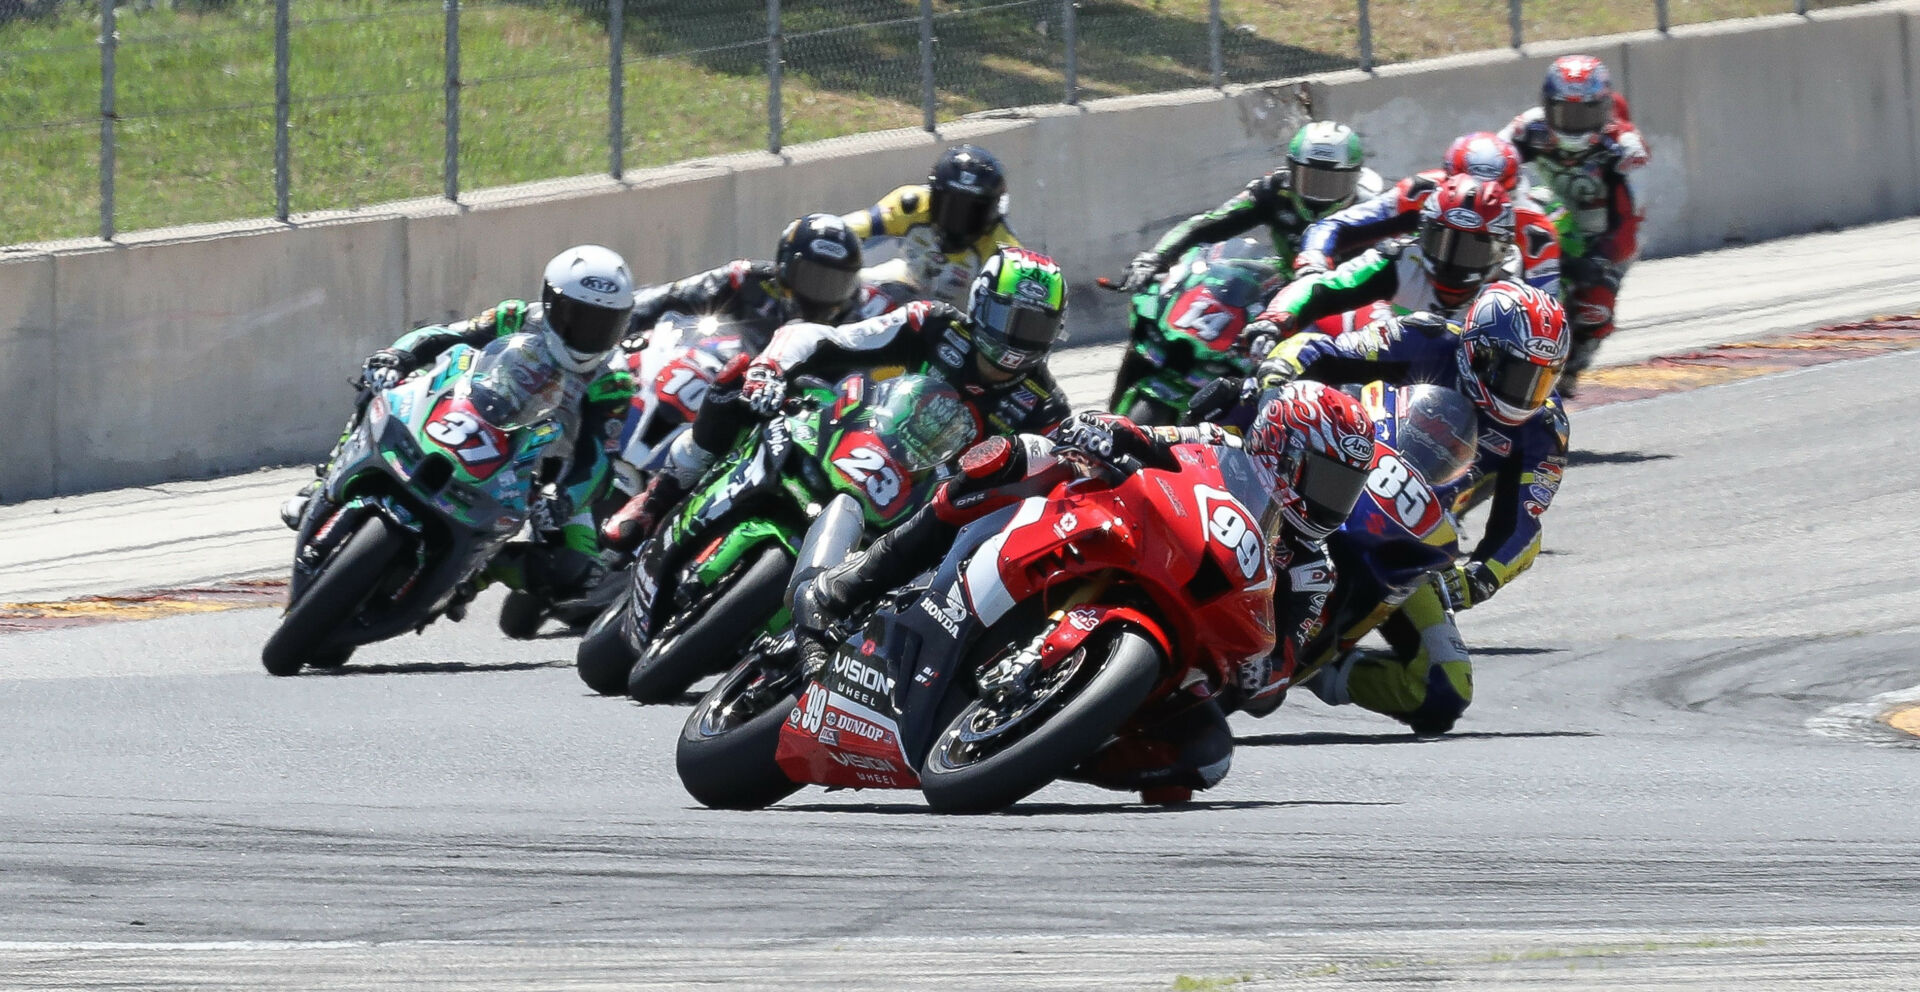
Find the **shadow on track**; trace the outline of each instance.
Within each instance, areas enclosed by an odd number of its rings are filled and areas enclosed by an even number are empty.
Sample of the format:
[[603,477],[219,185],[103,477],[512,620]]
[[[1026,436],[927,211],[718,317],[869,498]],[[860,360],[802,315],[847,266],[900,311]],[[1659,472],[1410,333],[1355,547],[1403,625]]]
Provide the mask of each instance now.
[[1569,649],[1561,647],[1514,646],[1474,646],[1470,648],[1470,653],[1475,656],[1519,656],[1563,653]]
[[545,662],[511,662],[499,663],[433,662],[374,664],[356,666],[351,664],[336,668],[309,668],[304,674],[310,676],[335,677],[370,675],[453,673],[490,673],[524,671],[554,668],[572,668],[574,663],[566,661],[549,661]]
[[1569,467],[1608,464],[1635,464],[1652,461],[1672,459],[1673,455],[1661,453],[1648,453],[1636,451],[1603,452],[1575,450],[1569,453],[1567,463]]
[[1493,740],[1539,738],[1588,738],[1602,736],[1596,732],[1574,731],[1516,731],[1512,732],[1468,731],[1436,736],[1419,736],[1409,733],[1356,734],[1331,732],[1307,732],[1259,735],[1235,738],[1235,746],[1359,745],[1439,743],[1448,740]]
[[[1153,805],[1134,802],[1071,803],[1054,802],[1022,804],[990,815],[1007,816],[1044,816],[1112,814],[1159,814],[1210,811],[1223,811],[1326,806],[1397,806],[1395,802],[1345,801],[1197,800],[1181,804]],[[816,813],[860,813],[890,815],[939,815],[923,804],[901,803],[829,804],[813,803],[768,806],[768,811]]]

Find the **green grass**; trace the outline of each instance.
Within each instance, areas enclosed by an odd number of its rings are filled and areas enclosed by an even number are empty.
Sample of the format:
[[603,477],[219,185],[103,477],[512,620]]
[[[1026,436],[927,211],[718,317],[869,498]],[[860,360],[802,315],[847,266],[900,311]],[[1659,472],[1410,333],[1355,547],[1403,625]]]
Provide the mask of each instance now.
[[[270,0],[141,0],[118,9],[116,225],[120,230],[271,215],[274,208],[273,8]],[[291,0],[291,209],[304,213],[441,193],[442,188],[444,12],[437,0]],[[606,3],[480,0],[461,12],[461,189],[605,171],[608,163]],[[0,244],[89,235],[99,230],[99,101],[98,5],[29,0],[19,6],[37,12],[0,23]],[[625,0],[625,159],[628,169],[766,146],[765,0]],[[918,0],[786,0],[783,123],[788,144],[920,122]],[[1058,0],[936,0],[936,84],[940,119],[994,107],[1057,101],[1064,91]],[[1204,85],[1209,81],[1206,0],[1082,0],[1078,81],[1085,98]],[[1352,65],[1357,29],[1352,0],[1224,0],[1226,77],[1250,82]],[[1373,0],[1375,47],[1382,62],[1506,44],[1505,0]],[[1650,26],[1652,5],[1531,0],[1526,27],[1530,38],[1564,37]],[[1673,0],[1675,22],[1790,9],[1792,0]]]

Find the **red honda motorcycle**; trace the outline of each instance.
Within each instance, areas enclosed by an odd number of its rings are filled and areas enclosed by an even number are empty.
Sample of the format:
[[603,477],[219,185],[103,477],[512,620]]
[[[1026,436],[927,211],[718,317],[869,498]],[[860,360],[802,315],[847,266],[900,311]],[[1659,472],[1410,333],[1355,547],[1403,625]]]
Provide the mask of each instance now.
[[[1214,691],[1230,684],[1241,662],[1271,652],[1275,637],[1268,527],[1279,516],[1249,457],[1237,450],[1196,444],[1175,446],[1168,465],[1114,469],[1070,450],[1083,474],[966,526],[941,565],[852,618],[836,655],[816,670],[805,670],[791,632],[764,639],[702,698],[685,726],[676,756],[682,782],[696,800],[715,808],[758,808],[809,784],[854,788],[920,788],[934,810],[977,813],[1008,807],[1080,765],[1165,697],[1201,682]],[[825,510],[803,547],[793,589],[846,554],[849,505]]]

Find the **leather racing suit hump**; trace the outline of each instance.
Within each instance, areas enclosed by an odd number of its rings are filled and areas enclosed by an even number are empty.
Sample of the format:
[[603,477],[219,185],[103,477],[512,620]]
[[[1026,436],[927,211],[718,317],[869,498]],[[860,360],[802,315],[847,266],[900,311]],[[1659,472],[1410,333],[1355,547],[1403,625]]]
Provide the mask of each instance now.
[[1001,247],[1021,247],[1020,240],[1002,216],[976,241],[955,252],[941,244],[941,237],[932,220],[930,188],[923,184],[900,186],[867,209],[842,216],[842,220],[863,243],[863,249],[873,254],[881,250],[883,241],[895,240],[900,254],[893,260],[870,265],[865,274],[872,281],[898,281],[914,285],[925,298],[964,307],[970,284],[987,260]]

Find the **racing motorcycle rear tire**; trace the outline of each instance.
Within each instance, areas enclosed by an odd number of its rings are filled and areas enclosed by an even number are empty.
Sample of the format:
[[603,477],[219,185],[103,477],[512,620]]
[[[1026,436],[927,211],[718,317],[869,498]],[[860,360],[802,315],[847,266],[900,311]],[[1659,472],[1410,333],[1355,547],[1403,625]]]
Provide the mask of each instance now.
[[405,531],[376,514],[367,518],[305,588],[297,601],[292,603],[262,650],[262,664],[268,672],[277,676],[292,676],[309,664],[331,667],[345,661],[338,650],[317,648],[333,630],[352,618],[408,543]]
[[703,729],[713,711],[736,698],[741,687],[759,675],[759,670],[744,663],[729,671],[697,704],[687,720],[676,749],[676,768],[684,788],[696,801],[709,808],[735,810],[763,809],[802,788],[782,772],[775,758],[781,731],[798,699],[798,685],[780,704],[771,706],[738,725],[716,734]]
[[961,720],[973,711],[973,698],[964,698],[942,725],[925,760],[920,776],[923,793],[933,810],[950,813],[981,813],[998,811],[1016,803],[1073,769],[1103,746],[1134,712],[1144,703],[1160,679],[1165,663],[1159,647],[1147,636],[1131,629],[1118,629],[1106,638],[1105,658],[1090,676],[1080,681],[1077,691],[1027,735],[978,761],[957,765],[948,760],[947,743]]
[[794,561],[784,547],[770,542],[719,580],[725,585],[698,616],[655,641],[633,665],[626,684],[627,695],[640,703],[673,703],[703,676],[732,667],[743,650],[782,606]]
[[576,668],[579,678],[593,691],[602,695],[617,696],[624,692],[636,655],[627,642],[623,628],[631,605],[631,595],[624,595],[596,618],[588,629],[576,651]]
[[1126,418],[1143,427],[1166,426],[1174,426],[1178,424],[1182,412],[1157,401],[1143,396],[1135,400],[1125,412]]

